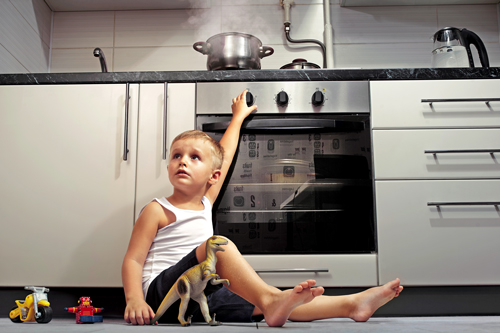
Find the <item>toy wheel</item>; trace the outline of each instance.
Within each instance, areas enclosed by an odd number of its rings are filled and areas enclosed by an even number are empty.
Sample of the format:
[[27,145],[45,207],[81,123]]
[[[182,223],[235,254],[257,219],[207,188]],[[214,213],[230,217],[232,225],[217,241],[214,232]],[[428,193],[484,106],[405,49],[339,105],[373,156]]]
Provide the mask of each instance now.
[[[20,315],[15,317],[16,318],[12,318],[9,313],[9,317],[12,322],[16,323],[20,323],[22,322],[21,317]],[[16,306],[11,309],[11,312],[17,309],[18,307]]]
[[39,307],[38,309],[41,315],[37,318],[35,318],[38,324],[39,323],[46,323],[50,322],[52,318],[53,312],[51,307]]

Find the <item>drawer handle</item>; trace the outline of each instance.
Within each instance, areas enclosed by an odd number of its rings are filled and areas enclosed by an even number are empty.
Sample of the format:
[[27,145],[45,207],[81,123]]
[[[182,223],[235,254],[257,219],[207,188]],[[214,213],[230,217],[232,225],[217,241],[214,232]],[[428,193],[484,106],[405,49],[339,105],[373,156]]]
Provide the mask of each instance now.
[[424,153],[427,154],[435,154],[454,153],[490,153],[488,154],[500,153],[500,149],[467,149],[463,150],[425,150]]
[[428,202],[427,205],[430,206],[483,206],[488,205],[499,206],[500,202]]
[[128,146],[128,137],[129,117],[129,110],[130,90],[130,83],[126,83],[125,102],[125,111],[124,132],[124,142],[123,157],[123,161],[127,161],[127,156],[129,151]]
[[256,273],[311,273],[309,272],[316,273],[325,273],[329,272],[329,269],[324,268],[316,269],[298,268],[294,268],[296,269],[262,269],[256,270]]
[[167,82],[165,82],[164,85],[164,95],[163,116],[163,128],[162,149],[162,159],[165,160],[167,159],[167,115],[168,117],[167,108],[167,93],[168,89]]
[[491,102],[496,101],[500,101],[500,98],[468,98],[464,99],[421,99],[421,103],[428,103],[431,107],[433,103],[444,102],[484,102],[487,106]]

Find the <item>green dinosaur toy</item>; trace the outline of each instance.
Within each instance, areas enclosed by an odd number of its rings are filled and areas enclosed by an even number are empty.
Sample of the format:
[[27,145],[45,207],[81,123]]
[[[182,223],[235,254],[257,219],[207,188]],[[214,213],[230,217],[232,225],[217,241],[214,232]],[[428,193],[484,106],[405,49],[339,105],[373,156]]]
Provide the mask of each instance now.
[[182,326],[190,326],[191,316],[186,321],[184,317],[190,298],[199,303],[204,319],[208,324],[213,326],[220,325],[220,322],[215,321],[215,313],[213,320],[210,316],[206,297],[204,293],[204,289],[209,281],[214,285],[224,283],[228,286],[230,285],[229,280],[220,278],[216,273],[217,251],[225,251],[220,245],[228,245],[228,240],[220,236],[212,236],[207,240],[206,247],[206,259],[202,262],[189,269],[181,275],[169,291],[158,308],[155,316],[152,321],[154,325],[159,319],[172,304],[180,298],[181,300],[178,319]]

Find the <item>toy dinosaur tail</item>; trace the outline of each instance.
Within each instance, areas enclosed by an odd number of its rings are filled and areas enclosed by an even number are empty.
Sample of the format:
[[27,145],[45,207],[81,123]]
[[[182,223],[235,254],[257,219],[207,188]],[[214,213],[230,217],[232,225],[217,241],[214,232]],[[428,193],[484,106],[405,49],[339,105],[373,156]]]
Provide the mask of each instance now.
[[153,325],[156,323],[167,310],[170,306],[180,298],[176,290],[177,289],[175,283],[174,285],[169,291],[158,308],[154,317],[151,323]]

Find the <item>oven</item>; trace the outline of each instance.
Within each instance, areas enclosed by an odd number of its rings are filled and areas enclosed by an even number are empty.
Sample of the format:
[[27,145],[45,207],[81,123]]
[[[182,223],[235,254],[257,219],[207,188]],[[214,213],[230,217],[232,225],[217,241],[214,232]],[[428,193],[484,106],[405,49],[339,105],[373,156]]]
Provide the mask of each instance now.
[[328,82],[238,82],[198,83],[196,89],[196,127],[219,141],[231,118],[231,99],[247,88],[247,104],[258,104],[258,110],[246,119],[243,125],[237,151],[221,192],[212,210],[215,232],[232,240],[254,268],[269,283],[280,286],[294,285],[301,279],[315,279],[324,286],[368,286],[377,284],[371,144],[368,81]]

